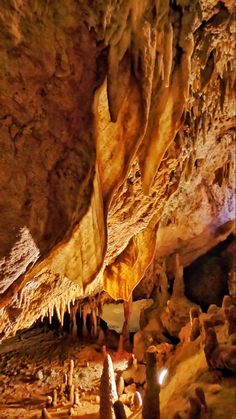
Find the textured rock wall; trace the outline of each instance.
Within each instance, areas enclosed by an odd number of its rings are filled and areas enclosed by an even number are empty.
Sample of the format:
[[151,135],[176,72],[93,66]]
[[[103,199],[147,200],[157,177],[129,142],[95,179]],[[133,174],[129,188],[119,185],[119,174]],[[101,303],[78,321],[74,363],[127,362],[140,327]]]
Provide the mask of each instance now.
[[234,205],[234,90],[235,84],[233,68],[235,25],[232,1],[153,0],[93,1],[0,1],[0,145],[1,149],[0,196],[1,219],[0,226],[0,328],[5,336],[14,333],[18,328],[30,325],[35,319],[53,309],[55,304],[62,313],[69,302],[104,288],[115,298],[127,298],[152,261],[166,258],[171,271],[171,255],[178,252],[186,265],[233,231]]

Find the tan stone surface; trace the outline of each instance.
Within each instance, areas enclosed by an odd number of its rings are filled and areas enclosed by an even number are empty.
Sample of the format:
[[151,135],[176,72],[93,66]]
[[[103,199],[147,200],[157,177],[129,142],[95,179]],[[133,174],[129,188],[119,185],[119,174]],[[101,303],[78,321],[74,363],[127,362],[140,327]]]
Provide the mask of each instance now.
[[234,197],[234,88],[235,84],[233,68],[235,25],[232,2],[178,0],[175,7],[165,0],[136,2],[131,0],[120,2],[74,0],[45,2],[39,1],[0,1],[0,191],[0,330],[7,335],[13,334],[18,328],[27,326],[56,304],[63,313],[67,302],[99,290],[103,285],[113,297],[126,299],[153,259],[166,258],[168,271],[173,264],[172,255],[178,252],[184,266],[228,235],[234,228],[232,224],[223,225],[235,217]]

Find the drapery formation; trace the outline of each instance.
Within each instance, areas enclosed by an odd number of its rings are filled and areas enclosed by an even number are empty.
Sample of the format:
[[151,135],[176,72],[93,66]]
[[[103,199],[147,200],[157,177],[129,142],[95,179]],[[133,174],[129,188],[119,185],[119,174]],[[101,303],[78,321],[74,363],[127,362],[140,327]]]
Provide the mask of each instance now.
[[203,231],[206,226],[217,227],[233,217],[233,191],[234,165],[233,161],[234,75],[233,69],[234,19],[232,1],[153,0],[93,1],[80,0],[36,2],[2,1],[0,16],[0,95],[1,99],[0,132],[1,155],[0,194],[1,217],[0,232],[0,300],[1,314],[0,327],[7,335],[28,324],[47,310],[47,306],[55,304],[64,306],[68,300],[82,298],[86,293],[104,288],[115,298],[127,299],[155,256],[157,232],[164,229],[163,244],[167,256],[174,251],[173,244],[180,247],[185,233],[189,240]]

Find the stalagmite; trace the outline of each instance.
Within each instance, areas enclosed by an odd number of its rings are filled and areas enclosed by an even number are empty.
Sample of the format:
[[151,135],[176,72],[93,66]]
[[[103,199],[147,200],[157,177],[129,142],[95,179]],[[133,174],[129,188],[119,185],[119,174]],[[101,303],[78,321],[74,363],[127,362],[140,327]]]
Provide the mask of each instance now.
[[198,398],[194,397],[190,397],[189,400],[190,406],[188,414],[188,419],[198,419],[202,418],[201,413],[201,404]]
[[194,318],[192,323],[191,325],[191,329],[189,339],[190,341],[194,341],[200,334],[200,325],[199,318]]
[[79,405],[80,403],[79,395],[78,388],[75,388],[74,395],[74,401],[75,405]]
[[136,391],[135,390],[133,401],[135,410],[137,410],[141,408],[142,404],[142,398],[140,392]]
[[198,308],[194,307],[193,306],[190,310],[190,321],[191,325],[192,323],[195,318],[199,318],[199,312]]
[[185,293],[185,289],[183,275],[183,267],[180,263],[180,261],[179,254],[176,254],[175,257],[175,278],[173,288],[173,298],[180,298],[184,297]]
[[205,394],[202,388],[200,387],[196,387],[195,389],[195,393],[201,404],[204,407],[205,411],[206,413],[208,409],[206,401]]
[[52,397],[48,395],[46,401],[46,407],[51,407],[52,406],[53,398]]
[[119,373],[116,379],[116,387],[118,396],[121,396],[122,392],[123,393],[125,385],[124,383],[124,379],[122,375],[120,374]]
[[114,403],[114,407],[115,417],[117,419],[125,419],[127,418],[124,407],[123,403],[119,400],[118,400]]
[[106,355],[103,364],[103,370],[101,378],[100,387],[100,419],[115,419],[115,415],[113,405],[118,398],[116,387],[115,379],[112,361],[110,355]]
[[197,308],[194,307],[190,309],[190,328],[191,326],[189,340],[192,341],[194,341],[200,334],[200,327],[199,312]]
[[53,391],[53,399],[52,403],[53,407],[57,407],[58,398],[57,395],[57,391],[55,388]]
[[69,386],[69,402],[73,405],[74,405],[75,399],[75,388],[74,384],[73,384]]
[[67,385],[68,383],[68,376],[66,372],[64,375],[64,384]]
[[66,384],[64,383],[63,382],[60,386],[60,390],[59,394],[62,399],[64,396],[64,395],[66,388]]
[[228,334],[229,336],[235,333],[236,333],[236,306],[233,304],[229,307],[228,312],[227,318],[228,324]]
[[46,408],[43,408],[42,411],[42,416],[41,414],[42,419],[50,419],[51,417],[51,416]]
[[103,330],[100,328],[99,329],[98,337],[97,341],[98,345],[102,346],[104,342],[105,338],[105,334]]
[[70,364],[68,376],[68,386],[71,386],[73,383],[73,379],[74,365],[74,361],[72,360],[70,360]]
[[158,382],[157,376],[158,376],[156,351],[151,352],[147,351],[146,354],[146,381],[147,385],[144,398],[143,404],[142,415],[143,419],[160,419],[160,405],[159,400],[160,386]]
[[227,320],[228,314],[229,309],[232,304],[232,299],[230,295],[225,295],[222,301],[222,309],[225,316],[226,321]]
[[225,369],[231,372],[235,372],[236,366],[236,345],[219,345],[216,334],[214,328],[210,328],[206,330],[206,340],[204,350],[206,358],[207,363],[210,369],[219,369],[223,370]]
[[104,359],[106,358],[108,354],[107,355],[107,350],[106,345],[103,345],[102,347],[102,351]]

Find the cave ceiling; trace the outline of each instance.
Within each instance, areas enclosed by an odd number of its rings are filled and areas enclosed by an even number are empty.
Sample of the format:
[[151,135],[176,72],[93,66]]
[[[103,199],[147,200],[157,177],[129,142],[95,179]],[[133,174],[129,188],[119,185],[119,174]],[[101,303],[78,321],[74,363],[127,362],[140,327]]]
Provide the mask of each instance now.
[[2,337],[14,334],[17,329],[28,326],[55,306],[63,312],[70,302],[98,292],[103,289],[116,299],[127,299],[154,259],[162,262],[167,258],[169,272],[172,265],[171,255],[179,253],[183,265],[187,265],[233,232],[235,212],[234,202],[235,174],[234,148],[235,110],[235,24],[234,1],[196,0],[117,0],[113,1],[59,0],[0,0],[0,206],[1,210],[0,233],[0,329]]

